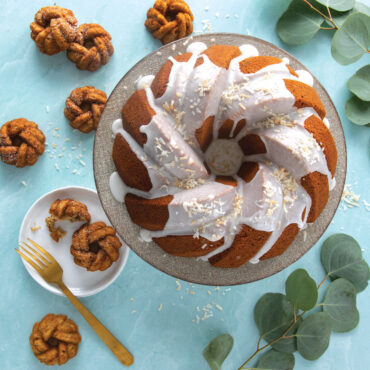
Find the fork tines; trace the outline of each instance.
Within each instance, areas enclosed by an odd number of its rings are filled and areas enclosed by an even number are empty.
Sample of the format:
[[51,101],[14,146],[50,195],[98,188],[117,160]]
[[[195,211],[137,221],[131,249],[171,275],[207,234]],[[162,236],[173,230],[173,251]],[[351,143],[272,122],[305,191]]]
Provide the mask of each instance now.
[[30,245],[23,241],[23,245],[19,245],[20,250],[15,249],[17,253],[21,255],[34,269],[40,273],[46,267],[52,263],[54,259],[46,250],[30,239],[26,239],[36,248],[31,247]]

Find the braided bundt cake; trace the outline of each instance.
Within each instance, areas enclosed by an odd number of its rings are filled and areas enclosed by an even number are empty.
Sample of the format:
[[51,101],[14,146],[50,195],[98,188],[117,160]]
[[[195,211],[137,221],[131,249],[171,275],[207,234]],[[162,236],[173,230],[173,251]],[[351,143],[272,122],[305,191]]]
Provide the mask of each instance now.
[[110,267],[112,263],[118,260],[119,256],[119,250],[122,245],[116,234],[114,229],[103,222],[94,222],[96,223],[83,225],[72,235],[72,243],[70,250],[76,264],[87,269],[89,271],[103,271]]
[[77,325],[65,315],[61,315],[47,314],[41,321],[34,324],[32,332],[29,338],[30,345],[34,354],[39,360],[41,362],[47,365],[63,365],[72,358],[75,357],[78,351],[78,346],[81,341],[81,337]]
[[133,222],[141,227],[141,237],[146,241],[152,240],[168,253],[178,256],[206,258],[215,267],[238,267],[249,261],[253,263],[282,254],[306,224],[314,222],[321,213],[328,200],[329,192],[335,185],[334,177],[337,159],[336,145],[330,132],[325,109],[317,93],[312,86],[314,80],[307,71],[294,71],[288,64],[288,60],[270,56],[259,56],[255,46],[214,45],[208,48],[202,43],[196,42],[189,46],[186,54],[170,57],[155,76],[146,76],[138,82],[138,88],[125,103],[122,110],[122,119],[113,123],[114,142],[112,155],[117,170],[110,179],[112,193],[118,201],[124,202]]

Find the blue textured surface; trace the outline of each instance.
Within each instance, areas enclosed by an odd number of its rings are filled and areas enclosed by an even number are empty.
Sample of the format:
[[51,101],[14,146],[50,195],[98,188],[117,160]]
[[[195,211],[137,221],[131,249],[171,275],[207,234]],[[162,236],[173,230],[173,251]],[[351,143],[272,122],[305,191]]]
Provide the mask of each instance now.
[[[67,299],[53,295],[36,284],[29,276],[14,250],[23,216],[34,201],[43,194],[56,188],[69,185],[78,185],[95,188],[92,169],[93,136],[73,132],[63,115],[64,102],[72,89],[79,86],[93,85],[109,94],[122,76],[137,61],[161,45],[144,29],[145,13],[154,0],[59,1],[58,5],[72,9],[80,23],[98,22],[112,34],[115,52],[109,64],[94,73],[78,71],[63,53],[51,57],[41,54],[29,36],[29,24],[38,8],[54,2],[30,1],[23,7],[20,2],[2,0],[0,19],[0,73],[1,123],[22,116],[38,123],[47,135],[48,150],[34,167],[19,169],[0,163],[0,231],[1,239],[0,278],[0,369],[45,369],[33,356],[27,340],[33,324],[49,312],[66,314],[78,323],[83,338],[77,357],[65,365],[63,369],[118,369],[123,368],[76,311]],[[276,1],[264,0],[202,1],[188,0],[195,17],[195,30],[201,31],[204,25],[201,20],[209,20],[215,32],[249,33],[284,48],[295,56],[311,70],[329,92],[341,116],[348,147],[348,166],[347,183],[352,184],[354,192],[361,195],[359,207],[345,210],[340,207],[330,227],[314,248],[293,265],[276,275],[262,281],[229,289],[208,287],[180,282],[181,288],[178,292],[176,280],[156,270],[131,253],[126,268],[114,284],[98,295],[81,300],[135,355],[135,363],[131,369],[208,369],[201,353],[206,344],[217,334],[228,332],[234,336],[235,342],[234,348],[225,363],[223,369],[236,369],[254,350],[258,335],[253,319],[253,307],[260,296],[266,291],[281,292],[286,278],[295,268],[306,268],[318,282],[325,275],[319,260],[320,247],[325,237],[337,232],[345,232],[355,237],[368,255],[367,246],[370,226],[369,215],[361,201],[370,201],[370,129],[358,127],[350,123],[344,114],[344,104],[350,95],[346,87],[346,80],[359,68],[369,62],[369,55],[349,67],[339,66],[330,55],[330,31],[322,31],[309,44],[299,47],[289,47],[281,42],[275,32],[275,23],[288,4],[287,0]],[[369,368],[368,330],[370,321],[369,290],[358,295],[358,305],[361,317],[359,327],[347,334],[332,334],[329,349],[318,361],[309,362],[296,355],[296,369],[360,370]],[[198,323],[193,322],[207,304],[212,306],[213,316]],[[214,304],[220,305],[224,310],[218,310]]]

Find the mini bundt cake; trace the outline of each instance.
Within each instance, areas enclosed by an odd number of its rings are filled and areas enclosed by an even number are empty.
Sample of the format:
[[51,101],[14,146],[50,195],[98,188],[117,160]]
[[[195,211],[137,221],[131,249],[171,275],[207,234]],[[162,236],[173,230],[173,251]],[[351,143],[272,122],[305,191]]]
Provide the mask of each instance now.
[[117,171],[110,176],[111,191],[118,201],[124,202],[132,221],[141,227],[141,237],[146,241],[153,241],[169,254],[187,257],[201,257],[217,267],[238,267],[249,261],[253,263],[282,254],[306,224],[314,222],[323,210],[328,200],[330,190],[334,188],[337,157],[336,145],[328,127],[325,108],[313,86],[313,78],[305,71],[294,71],[288,64],[288,60],[270,56],[260,56],[254,46],[214,45],[208,48],[202,43],[197,42],[190,45],[187,53],[169,58],[155,76],[146,76],[138,82],[138,88],[125,103],[122,109],[122,120],[115,121],[112,128],[115,136],[112,155]]
[[66,100],[64,112],[65,117],[69,120],[72,127],[84,133],[88,133],[97,128],[102,112],[107,101],[106,93],[92,86],[85,86],[74,89]]
[[49,230],[51,238],[57,242],[66,235],[66,231],[59,226],[56,226],[56,222],[59,220],[68,220],[71,222],[77,222],[79,221],[90,222],[91,218],[86,205],[78,201],[71,199],[67,198],[62,200],[58,199],[54,201],[51,205],[49,210],[50,216],[45,219],[46,224]]
[[45,137],[43,133],[35,122],[31,122],[24,118],[19,118],[6,122],[0,129],[0,159],[7,164],[14,165],[19,168],[21,168],[34,165],[37,161],[39,156],[43,154],[45,149]]
[[46,365],[62,365],[72,358],[75,357],[78,351],[78,346],[81,341],[81,337],[77,325],[65,315],[61,315],[47,314],[41,321],[34,324],[32,332],[29,338],[30,345],[34,354],[38,360]]
[[34,41],[42,53],[50,55],[53,55],[68,48],[75,39],[77,35],[77,20],[71,10],[56,6],[49,6],[41,8],[35,15],[34,20],[30,25],[31,33],[31,37]]
[[116,234],[114,229],[103,222],[94,222],[96,223],[82,225],[72,236],[72,244],[70,250],[76,264],[87,269],[89,271],[103,271],[110,267],[112,263],[118,260],[119,256],[119,250],[122,245]]

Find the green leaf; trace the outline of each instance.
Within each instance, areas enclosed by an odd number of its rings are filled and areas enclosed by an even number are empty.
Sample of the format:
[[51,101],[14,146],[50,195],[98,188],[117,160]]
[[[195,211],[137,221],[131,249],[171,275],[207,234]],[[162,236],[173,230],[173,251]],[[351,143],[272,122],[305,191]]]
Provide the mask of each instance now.
[[203,351],[203,355],[207,362],[211,370],[220,370],[222,364],[230,352],[233,346],[233,337],[228,334],[221,334],[213,339]]
[[[370,16],[370,8],[366,5],[360,2],[356,2],[354,6],[350,11],[346,12],[340,12],[333,10],[331,12],[332,17],[335,23],[338,27],[341,27],[348,16],[354,13],[360,12],[368,16]],[[333,26],[333,25],[329,20],[325,20],[325,24],[329,26]]]
[[336,332],[346,332],[352,330],[358,325],[359,319],[359,313],[356,307],[356,289],[347,279],[339,278],[331,283],[326,291],[323,303],[323,311],[327,313],[330,317],[332,322],[332,330]]
[[325,352],[328,347],[330,338],[331,328],[331,320],[327,313],[323,312],[314,313],[307,317],[302,323],[299,327],[296,334],[297,338],[297,347],[300,354],[306,359],[312,361],[317,359]]
[[[257,303],[254,310],[254,319],[260,334],[268,343],[281,336],[288,327],[292,324],[294,316],[293,310],[293,306],[287,299],[285,295],[278,293],[267,293],[260,298]],[[287,349],[286,352],[294,352],[296,349],[296,344],[294,339],[284,343]]]
[[317,301],[318,295],[316,283],[309,275],[306,270],[302,269],[298,269],[291,273],[286,282],[286,295],[288,300],[298,309],[305,311],[309,310],[314,307]]
[[277,28],[277,32],[282,41],[288,44],[295,45],[300,45],[305,43],[312,39],[319,30],[322,23],[323,23],[323,19],[319,14],[315,12],[305,3],[300,0],[293,0],[285,13],[279,18],[276,28]]
[[355,4],[355,0],[317,0],[315,1],[325,6],[338,11],[347,11],[353,8]]
[[348,16],[340,29],[336,31],[332,39],[331,50],[332,55],[337,62],[343,65],[347,65],[355,62],[368,50],[370,37],[369,34],[368,25],[370,21],[370,17],[362,13],[355,13]]
[[352,283],[358,292],[364,290],[367,286],[369,278],[369,267],[365,261],[363,261],[361,249],[356,240],[350,236],[345,234],[334,234],[324,241],[321,251],[321,261],[326,271],[332,280],[334,280],[341,277],[346,279]]
[[348,89],[360,99],[364,101],[370,101],[370,64],[369,64],[358,70],[347,82]]
[[257,366],[253,369],[274,370],[293,370],[295,363],[295,359],[292,354],[282,353],[272,349],[266,352],[260,357]]
[[345,109],[346,116],[354,123],[361,126],[366,125],[370,123],[370,102],[365,102],[361,100],[355,96],[353,96],[346,102]]

